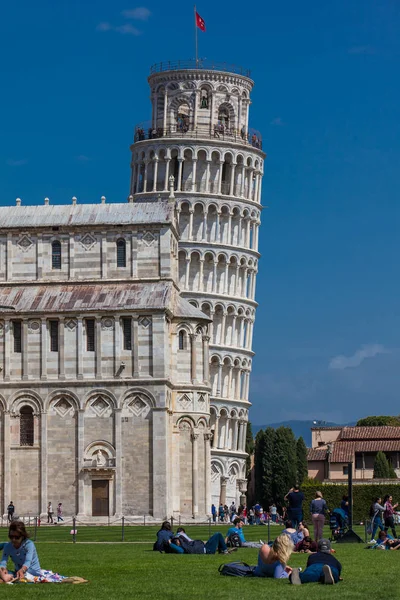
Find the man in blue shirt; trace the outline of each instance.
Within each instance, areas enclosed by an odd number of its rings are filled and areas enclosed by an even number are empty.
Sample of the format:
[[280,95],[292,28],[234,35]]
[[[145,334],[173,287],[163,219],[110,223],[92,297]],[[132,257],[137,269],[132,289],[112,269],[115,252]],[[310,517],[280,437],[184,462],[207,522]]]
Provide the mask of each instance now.
[[288,503],[288,517],[292,522],[293,527],[296,529],[301,521],[303,520],[303,508],[304,494],[300,490],[298,485],[295,485],[288,493],[285,497],[285,499]]
[[242,520],[238,517],[233,520],[233,527],[229,528],[226,539],[226,543],[228,542],[229,538],[232,534],[236,534],[239,536],[242,546],[242,547],[255,548],[261,548],[264,543],[252,542],[247,542],[245,539],[244,533],[242,528],[244,524]]

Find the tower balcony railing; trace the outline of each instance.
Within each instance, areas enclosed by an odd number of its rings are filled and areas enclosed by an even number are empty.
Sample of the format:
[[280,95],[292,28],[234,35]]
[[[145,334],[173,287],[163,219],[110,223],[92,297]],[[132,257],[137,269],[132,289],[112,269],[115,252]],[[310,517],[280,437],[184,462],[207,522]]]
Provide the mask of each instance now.
[[134,142],[164,138],[172,138],[209,139],[239,143],[258,149],[262,150],[262,138],[260,133],[253,128],[249,128],[248,132],[227,128],[216,123],[212,130],[203,127],[194,128],[183,126],[175,126],[164,129],[162,128],[153,127],[147,123],[141,123],[135,127],[134,138]]
[[153,64],[150,69],[150,76],[162,72],[182,70],[204,70],[219,71],[241,75],[250,79],[251,74],[250,70],[237,65],[224,62],[218,62],[202,59],[195,60],[191,59],[192,60],[174,61],[166,61]]
[[[183,182],[179,191],[184,192],[192,192],[231,196],[247,199],[254,200],[254,195],[255,191],[253,187],[251,196],[249,199],[249,189],[247,185],[235,184],[232,187],[230,183],[226,182],[221,182],[221,189],[219,189],[218,181],[209,180],[208,185],[206,181],[193,183],[191,180],[188,180]],[[158,181],[154,190],[154,180],[148,180],[146,188],[147,193],[162,192],[166,192],[163,181]],[[142,180],[139,183],[138,190],[134,193],[144,193],[144,185]],[[175,191],[178,191],[176,184],[175,186]]]

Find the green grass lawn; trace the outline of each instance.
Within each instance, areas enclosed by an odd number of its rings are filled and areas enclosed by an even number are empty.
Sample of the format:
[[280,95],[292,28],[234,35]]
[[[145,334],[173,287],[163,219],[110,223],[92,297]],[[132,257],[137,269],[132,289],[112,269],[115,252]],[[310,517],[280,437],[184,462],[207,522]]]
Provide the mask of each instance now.
[[[317,584],[292,586],[285,580],[251,578],[247,579],[223,577],[218,573],[218,565],[238,559],[255,565],[257,558],[257,550],[241,549],[231,556],[211,555],[197,556],[167,555],[151,551],[156,527],[131,527],[125,532],[127,541],[142,541],[147,543],[112,544],[86,543],[71,544],[68,527],[41,528],[36,543],[42,567],[68,575],[79,575],[91,581],[86,585],[65,585],[56,584],[0,586],[2,593],[12,598],[32,598],[43,596],[90,599],[138,598],[187,600],[192,599],[252,599],[303,598],[309,600],[322,600],[329,597],[394,600],[400,598],[400,552],[366,551],[364,544],[351,544],[335,545],[337,558],[342,562],[344,581],[336,586],[324,586]],[[118,538],[110,527],[79,527],[77,537],[83,541],[106,539]],[[245,527],[245,536],[250,540],[265,539],[265,527]],[[208,537],[208,526],[187,526],[187,533],[196,539]],[[307,559],[306,555],[292,555],[290,565],[304,567]],[[213,526],[212,531],[226,532],[226,527]],[[278,534],[280,528],[270,529]]]

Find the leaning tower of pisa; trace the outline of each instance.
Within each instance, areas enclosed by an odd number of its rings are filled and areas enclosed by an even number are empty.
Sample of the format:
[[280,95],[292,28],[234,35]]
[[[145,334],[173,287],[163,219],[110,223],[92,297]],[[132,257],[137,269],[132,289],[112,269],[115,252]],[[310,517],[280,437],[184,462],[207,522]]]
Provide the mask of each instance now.
[[[258,259],[258,236],[261,208],[260,201],[264,159],[260,134],[249,127],[250,94],[254,85],[249,72],[232,65],[189,61],[175,63],[167,62],[154,65],[148,79],[151,90],[152,116],[150,121],[140,123],[135,129],[135,142],[132,146],[131,194],[134,200],[154,196],[167,197],[173,181],[180,229],[179,260],[179,282],[181,294],[212,319],[208,332],[210,353],[209,386],[210,425],[213,433],[211,455],[211,500],[215,505],[242,501],[246,490],[245,443],[249,406],[249,381],[253,356],[252,341],[256,307],[255,288]],[[178,342],[181,351],[190,340],[181,335]]]

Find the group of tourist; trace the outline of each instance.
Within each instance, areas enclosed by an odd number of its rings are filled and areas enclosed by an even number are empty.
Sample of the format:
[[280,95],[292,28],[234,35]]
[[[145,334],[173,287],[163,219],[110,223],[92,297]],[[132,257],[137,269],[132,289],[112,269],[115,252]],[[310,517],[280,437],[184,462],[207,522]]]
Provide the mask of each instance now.
[[371,539],[370,544],[376,544],[375,536],[379,527],[382,532],[387,532],[390,527],[394,539],[397,538],[394,520],[394,513],[399,503],[393,504],[393,499],[391,495],[387,495],[384,497],[383,506],[381,497],[376,497],[371,505],[370,510],[371,526],[370,524]]
[[[199,540],[192,540],[186,533],[185,529],[180,526],[174,534],[170,521],[165,521],[157,533],[157,539],[153,547],[154,551],[182,554],[228,554],[240,547],[259,549],[257,566],[252,570],[252,575],[259,577],[287,578],[294,585],[312,582],[321,582],[327,584],[337,583],[340,578],[342,567],[339,561],[333,556],[330,541],[326,539],[322,539],[317,542],[312,540],[306,527],[300,522],[297,529],[293,528],[291,522],[287,521],[285,530],[277,537],[271,546],[267,543],[261,542],[247,542],[243,532],[243,520],[236,516],[224,539],[221,533],[216,533],[206,542]],[[290,557],[293,552],[309,554],[305,570],[289,567],[288,562]],[[236,537],[239,541],[236,546]]]

